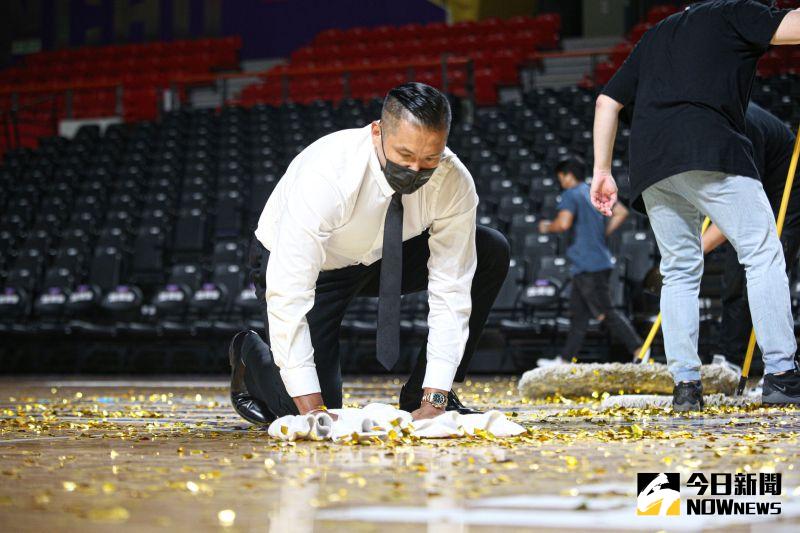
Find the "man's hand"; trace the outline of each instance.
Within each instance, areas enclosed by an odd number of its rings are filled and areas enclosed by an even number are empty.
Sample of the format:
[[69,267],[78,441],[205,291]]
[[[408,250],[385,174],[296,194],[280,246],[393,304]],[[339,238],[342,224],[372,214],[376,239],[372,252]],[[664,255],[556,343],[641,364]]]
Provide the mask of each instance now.
[[[445,413],[445,406],[437,408],[429,402],[423,400],[421,403],[420,408],[412,412],[412,419],[417,420],[433,418]],[[423,396],[427,394],[439,393],[444,395],[446,399],[450,391],[426,387],[423,390]]]
[[[294,396],[293,400],[298,409],[298,410],[301,415],[310,414],[314,414],[327,411],[324,407],[324,402],[321,393],[313,393],[311,394],[295,397]],[[337,415],[328,412],[329,416],[334,420],[338,419]]]
[[539,233],[545,234],[548,233],[549,228],[552,222],[549,220],[541,220],[538,225]]
[[335,414],[330,412],[326,409],[320,409],[315,409],[305,414],[310,414],[312,415],[322,413],[326,413],[331,419],[335,421],[338,420],[338,415]]
[[593,205],[599,212],[606,216],[612,216],[612,210],[617,200],[617,195],[618,189],[615,181],[610,171],[600,170],[595,169],[593,176],[591,186],[590,198]]
[[417,420],[428,419],[434,418],[445,413],[445,409],[443,408],[440,409],[436,408],[431,404],[427,402],[422,402],[420,408],[416,410],[411,413],[413,420]]

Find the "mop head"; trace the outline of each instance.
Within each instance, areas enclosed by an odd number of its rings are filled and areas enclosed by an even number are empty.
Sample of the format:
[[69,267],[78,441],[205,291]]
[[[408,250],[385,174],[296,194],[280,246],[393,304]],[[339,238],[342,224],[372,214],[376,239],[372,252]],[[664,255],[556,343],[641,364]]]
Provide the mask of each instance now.
[[[518,387],[522,396],[531,399],[547,398],[558,394],[567,398],[591,397],[593,393],[601,393],[607,392],[613,395],[629,393],[642,394],[672,394],[674,382],[665,364],[603,363],[590,364],[563,364],[537,368],[526,372],[522,375]],[[739,375],[725,364],[713,364],[701,366],[701,378],[705,394],[732,395],[739,381]]]
[[[622,407],[625,408],[666,408],[672,406],[672,395],[621,395],[619,396],[610,396],[602,400],[600,408],[603,410]],[[727,396],[723,394],[703,395],[706,407],[718,407],[722,406],[737,407],[742,407],[753,404],[760,404],[760,397],[743,396],[739,397]]]

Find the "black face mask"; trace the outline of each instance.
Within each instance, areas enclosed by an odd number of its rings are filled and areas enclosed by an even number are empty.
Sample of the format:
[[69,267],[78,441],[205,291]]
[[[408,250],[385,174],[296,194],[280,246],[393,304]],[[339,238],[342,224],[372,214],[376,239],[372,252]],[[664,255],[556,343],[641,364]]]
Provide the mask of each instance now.
[[382,170],[388,182],[394,191],[404,194],[411,194],[427,183],[436,169],[436,167],[428,169],[421,169],[417,171],[393,162],[387,158],[383,142],[383,134],[381,128],[381,145],[386,163]]

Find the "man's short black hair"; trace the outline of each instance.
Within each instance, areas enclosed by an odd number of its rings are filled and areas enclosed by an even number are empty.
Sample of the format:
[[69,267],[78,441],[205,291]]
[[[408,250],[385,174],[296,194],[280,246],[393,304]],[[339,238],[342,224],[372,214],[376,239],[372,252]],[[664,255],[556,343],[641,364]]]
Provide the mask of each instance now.
[[555,168],[555,172],[557,173],[573,174],[578,181],[581,182],[585,180],[586,171],[586,167],[583,159],[578,156],[571,156],[560,161]]
[[393,88],[388,93],[384,101],[381,118],[382,123],[390,130],[395,128],[398,120],[405,119],[431,130],[449,132],[451,121],[451,109],[446,96],[436,89],[428,85],[417,82],[411,82]]

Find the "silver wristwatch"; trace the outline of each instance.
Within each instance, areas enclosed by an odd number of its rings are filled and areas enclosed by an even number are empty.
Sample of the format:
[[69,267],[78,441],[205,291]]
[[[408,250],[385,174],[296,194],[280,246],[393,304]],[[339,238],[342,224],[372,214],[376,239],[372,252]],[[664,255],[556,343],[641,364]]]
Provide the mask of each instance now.
[[434,407],[438,409],[442,409],[446,406],[447,402],[447,395],[440,392],[433,392],[422,395],[422,401],[429,403]]

